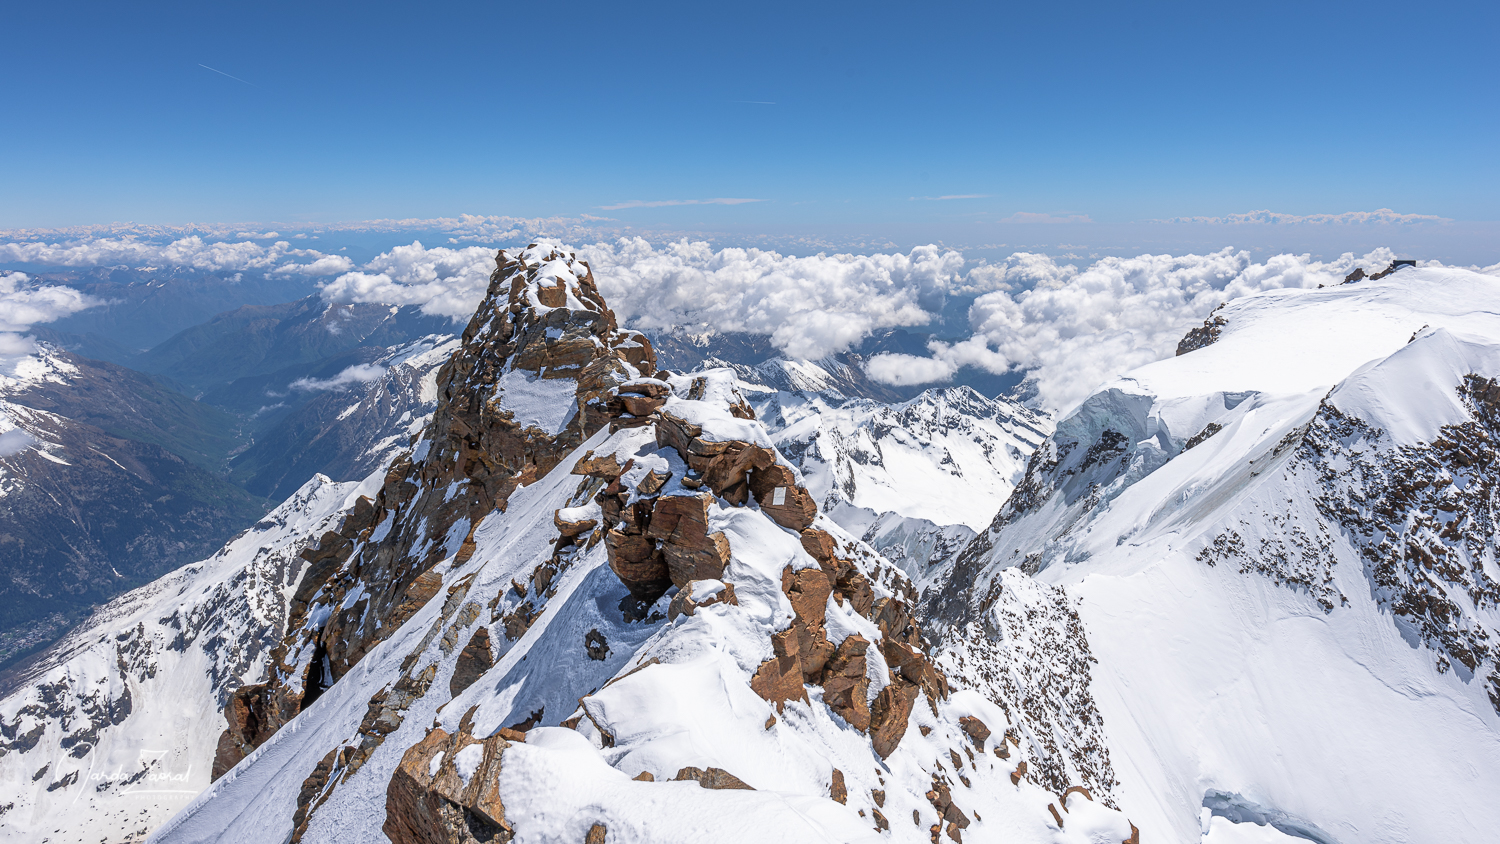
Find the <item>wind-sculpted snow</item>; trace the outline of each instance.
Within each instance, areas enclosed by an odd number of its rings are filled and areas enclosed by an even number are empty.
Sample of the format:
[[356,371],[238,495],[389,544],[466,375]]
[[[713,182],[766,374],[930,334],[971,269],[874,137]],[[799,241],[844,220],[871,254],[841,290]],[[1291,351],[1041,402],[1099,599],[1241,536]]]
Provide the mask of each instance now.
[[1320,841],[1485,841],[1500,819],[1489,793],[1500,784],[1500,719],[1495,642],[1500,630],[1494,571],[1495,380],[1500,374],[1500,286],[1490,277],[1462,270],[1403,269],[1384,278],[1316,290],[1268,292],[1228,302],[1214,342],[1131,372],[1086,399],[1035,453],[1014,495],[923,599],[929,622],[946,624],[950,653],[974,662],[983,651],[953,636],[1003,619],[1008,585],[1019,570],[1069,594],[1094,659],[1086,692],[1096,705],[1119,786],[1113,795],[1135,822],[1170,841],[1235,840],[1232,822],[1260,819],[1284,834]]
[[0,804],[0,841],[50,841],[141,840],[207,784],[226,699],[236,687],[261,680],[270,649],[280,640],[289,596],[302,572],[301,548],[339,519],[358,486],[316,477],[274,511],[215,555],[111,601],[35,663],[0,703],[0,778],[6,797]]

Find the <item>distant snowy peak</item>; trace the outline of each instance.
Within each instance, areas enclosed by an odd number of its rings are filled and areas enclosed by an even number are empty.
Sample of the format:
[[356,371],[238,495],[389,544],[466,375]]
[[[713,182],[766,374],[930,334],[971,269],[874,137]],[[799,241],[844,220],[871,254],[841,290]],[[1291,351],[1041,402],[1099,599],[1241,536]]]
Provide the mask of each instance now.
[[816,361],[798,360],[778,357],[755,365],[734,364],[717,358],[710,357],[702,363],[701,368],[727,367],[735,371],[739,378],[746,383],[778,391],[826,393],[831,397],[864,398],[885,401],[900,401],[900,395],[868,378],[861,367],[857,356],[841,354]]
[[392,348],[369,365],[379,370],[378,377],[368,381],[353,381],[336,389],[327,390],[298,409],[234,460],[235,473],[247,489],[275,500],[291,493],[305,477],[317,471],[341,480],[362,478],[410,445],[414,436],[422,432],[437,404],[437,374],[460,344],[452,335],[431,335]]
[[751,394],[750,402],[772,430],[777,447],[802,469],[813,492],[830,508],[841,503],[930,520],[938,524],[964,524],[976,528],[984,526],[1020,476],[1030,454],[1051,430],[1048,418],[1002,399],[988,399],[967,386],[929,390],[908,401],[893,405],[865,400],[846,400],[828,395],[785,392]]
[[760,419],[768,426],[778,449],[802,471],[809,487],[831,518],[872,545],[921,583],[932,565],[949,558],[987,523],[1021,477],[1029,455],[1050,433],[1050,419],[1007,400],[986,398],[967,386],[929,390],[908,401],[892,404],[863,399],[849,399],[835,392],[772,391],[745,384],[743,388]]

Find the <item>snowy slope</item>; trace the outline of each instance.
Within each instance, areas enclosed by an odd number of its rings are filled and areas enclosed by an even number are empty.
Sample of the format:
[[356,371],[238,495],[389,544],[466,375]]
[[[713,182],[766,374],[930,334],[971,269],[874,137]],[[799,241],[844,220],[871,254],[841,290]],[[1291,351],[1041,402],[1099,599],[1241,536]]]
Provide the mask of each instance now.
[[947,652],[981,674],[997,651],[986,642],[1025,572],[1066,597],[1092,657],[1086,710],[1097,715],[1119,785],[1109,791],[1131,818],[1166,842],[1272,840],[1287,835],[1324,842],[1489,842],[1500,825],[1500,677],[1496,670],[1500,593],[1494,547],[1500,456],[1496,454],[1500,366],[1500,283],[1462,269],[1404,269],[1384,279],[1317,290],[1281,290],[1240,299],[1216,312],[1225,321],[1212,345],[1138,369],[1095,393],[1063,421],[1034,457],[1018,490],[923,602],[930,623],[944,623]]
[[289,597],[302,571],[301,548],[334,524],[359,490],[355,483],[338,484],[317,476],[284,503],[209,559],[187,566],[107,604],[33,666],[22,687],[0,701],[0,825],[0,842],[140,840],[207,786],[227,693],[242,683],[256,681],[264,673],[267,651],[279,640]]
[[1050,419],[1004,399],[988,399],[967,386],[927,390],[911,400],[891,405],[867,399],[847,399],[836,393],[781,390],[770,392],[745,383],[741,388],[768,428],[778,449],[802,471],[811,490],[830,517],[901,566],[913,578],[922,582],[930,564],[950,557],[988,523],[1023,474],[1027,459],[1051,431]]

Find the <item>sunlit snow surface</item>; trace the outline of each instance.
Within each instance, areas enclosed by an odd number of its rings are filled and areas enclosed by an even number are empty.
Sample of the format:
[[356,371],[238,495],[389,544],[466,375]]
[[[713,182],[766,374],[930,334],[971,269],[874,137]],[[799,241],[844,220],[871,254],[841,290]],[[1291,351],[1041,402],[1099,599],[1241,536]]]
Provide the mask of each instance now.
[[[1363,493],[1352,468],[1323,475],[1297,444],[1323,403],[1379,432],[1338,446],[1373,455],[1427,443],[1463,415],[1456,388],[1467,373],[1500,377],[1500,281],[1460,269],[1405,269],[1385,279],[1318,290],[1279,290],[1237,300],[1217,313],[1228,321],[1218,342],[1179,357],[1147,365],[1102,388],[1058,424],[1057,443],[1073,438],[1087,449],[1107,430],[1123,434],[1124,463],[1063,458],[1072,468],[1037,506],[990,531],[982,565],[962,571],[953,586],[977,594],[1001,566],[1022,565],[1075,596],[1094,654],[1093,687],[1120,781],[1117,797],[1124,811],[1155,841],[1193,842],[1205,832],[1199,815],[1214,793],[1238,794],[1317,840],[1332,842],[1493,842],[1500,820],[1500,721],[1479,677],[1456,665],[1449,670],[1383,605],[1350,534],[1320,516],[1319,495]],[[1208,842],[1285,841],[1284,833],[1215,818]],[[1468,604],[1469,622],[1494,630],[1500,619],[1493,604]],[[1204,546],[1232,534],[1246,551],[1218,560]],[[1500,574],[1490,550],[1479,564],[1493,578]]]

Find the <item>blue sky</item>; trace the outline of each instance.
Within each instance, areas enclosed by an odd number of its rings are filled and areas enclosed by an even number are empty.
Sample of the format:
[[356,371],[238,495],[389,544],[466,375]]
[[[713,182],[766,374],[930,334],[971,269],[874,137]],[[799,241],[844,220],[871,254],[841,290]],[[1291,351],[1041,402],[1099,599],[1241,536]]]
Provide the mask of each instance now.
[[[1495,3],[908,3],[682,4],[94,3],[56,2],[7,9],[6,128],[0,136],[0,227],[58,226],[113,221],[321,221],[476,214],[606,216],[633,225],[740,231],[871,231],[899,242],[958,234],[974,245],[1033,214],[1081,218],[1108,229],[1162,218],[1229,215],[1263,208],[1295,215],[1390,209],[1468,223],[1500,220],[1500,52],[1492,47],[1500,10]],[[1467,251],[1493,249],[1495,226],[1468,227]]]

